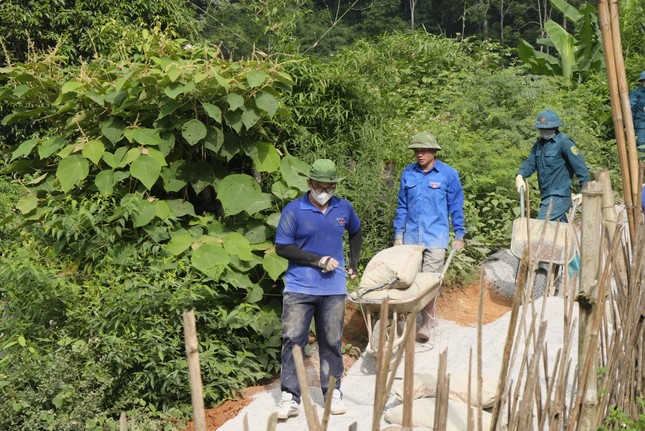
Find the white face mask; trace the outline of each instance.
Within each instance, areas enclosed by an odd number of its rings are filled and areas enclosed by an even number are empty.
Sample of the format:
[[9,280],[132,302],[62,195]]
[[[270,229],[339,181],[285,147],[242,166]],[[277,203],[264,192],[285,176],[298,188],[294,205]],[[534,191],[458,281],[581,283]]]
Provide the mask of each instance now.
[[323,193],[316,193],[315,191],[311,190],[310,189],[310,193],[316,202],[317,202],[321,205],[324,205],[330,200],[333,195],[333,193],[321,192]]
[[541,129],[540,132],[540,137],[545,140],[548,140],[552,138],[555,134],[555,129]]

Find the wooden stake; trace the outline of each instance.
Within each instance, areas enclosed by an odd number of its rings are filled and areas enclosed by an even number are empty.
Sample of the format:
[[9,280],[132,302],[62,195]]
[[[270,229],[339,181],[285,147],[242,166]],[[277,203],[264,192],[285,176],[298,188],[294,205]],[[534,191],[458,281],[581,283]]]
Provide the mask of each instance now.
[[206,431],[206,425],[202,384],[199,360],[199,349],[196,331],[195,315],[193,310],[183,313],[184,332],[186,353],[188,361],[189,379],[191,390],[191,398],[193,411],[194,431]]
[[293,349],[294,362],[296,366],[297,375],[301,392],[301,399],[304,408],[309,429],[309,431],[320,431],[320,423],[316,409],[311,399],[307,378],[306,370],[304,364],[303,355],[300,346],[296,345]]

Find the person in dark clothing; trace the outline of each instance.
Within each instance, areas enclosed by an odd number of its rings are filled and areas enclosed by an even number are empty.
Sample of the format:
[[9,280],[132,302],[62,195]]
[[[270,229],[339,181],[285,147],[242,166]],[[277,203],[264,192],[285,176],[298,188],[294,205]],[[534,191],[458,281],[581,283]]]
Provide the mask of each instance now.
[[524,179],[537,172],[541,203],[537,218],[545,220],[550,204],[551,206],[550,221],[567,221],[567,213],[572,204],[572,186],[574,174],[578,181],[580,188],[591,179],[588,169],[576,146],[575,142],[559,130],[563,123],[555,112],[550,110],[544,110],[538,116],[535,126],[539,130],[540,134],[533,146],[528,157],[521,165],[515,177],[516,187],[519,193],[526,185]]
[[639,158],[641,161],[645,160],[645,70],[639,75],[639,84],[630,94],[630,103],[631,105],[633,122],[636,136],[636,141],[639,152]]

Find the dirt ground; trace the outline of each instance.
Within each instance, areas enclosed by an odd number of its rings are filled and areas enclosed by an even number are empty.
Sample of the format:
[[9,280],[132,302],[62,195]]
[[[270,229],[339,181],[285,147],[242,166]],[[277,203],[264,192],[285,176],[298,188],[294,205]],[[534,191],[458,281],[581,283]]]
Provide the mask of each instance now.
[[[462,289],[444,290],[437,301],[437,314],[439,318],[453,321],[466,326],[477,326],[480,286],[479,282]],[[344,355],[345,369],[349,369],[358,358],[365,347],[367,342],[367,332],[361,312],[348,302],[345,328],[343,336],[343,344],[348,352]],[[240,399],[226,401],[219,406],[206,410],[206,422],[208,430],[216,430],[224,423],[238,414],[240,410],[250,403],[254,394],[265,390],[267,386],[254,386],[245,389]],[[510,310],[511,306],[511,300],[498,295],[487,286],[484,286],[483,303],[483,323],[487,324],[497,319]],[[347,348],[349,344],[355,348]],[[191,423],[188,430],[192,430]]]

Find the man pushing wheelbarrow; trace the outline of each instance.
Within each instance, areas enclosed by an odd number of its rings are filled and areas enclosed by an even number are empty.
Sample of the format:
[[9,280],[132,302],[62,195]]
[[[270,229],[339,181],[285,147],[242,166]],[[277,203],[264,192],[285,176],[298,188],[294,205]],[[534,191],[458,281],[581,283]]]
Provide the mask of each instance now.
[[[576,176],[580,190],[591,178],[587,167],[574,141],[559,130],[563,123],[555,112],[551,110],[543,110],[538,116],[534,125],[539,131],[540,135],[533,145],[529,155],[520,166],[515,178],[516,188],[519,193],[526,191],[526,184],[524,179],[537,172],[541,203],[536,219],[568,223],[567,214],[577,196],[572,197],[572,186],[574,174]],[[541,268],[544,274],[546,268]]]

